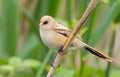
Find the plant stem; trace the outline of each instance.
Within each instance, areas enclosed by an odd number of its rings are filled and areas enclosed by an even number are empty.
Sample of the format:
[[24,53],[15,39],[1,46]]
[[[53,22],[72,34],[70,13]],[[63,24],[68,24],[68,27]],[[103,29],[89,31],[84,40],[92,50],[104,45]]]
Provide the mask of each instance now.
[[[113,29],[111,39],[109,47],[109,56],[112,56],[112,54],[114,47],[115,42],[116,30],[116,26],[113,26]],[[107,66],[106,73],[106,77],[110,77],[110,75],[111,63],[109,61]]]
[[42,77],[43,72],[45,68],[45,66],[46,66],[49,59],[52,54],[52,51],[49,51],[43,63],[38,71],[36,75],[36,77]]

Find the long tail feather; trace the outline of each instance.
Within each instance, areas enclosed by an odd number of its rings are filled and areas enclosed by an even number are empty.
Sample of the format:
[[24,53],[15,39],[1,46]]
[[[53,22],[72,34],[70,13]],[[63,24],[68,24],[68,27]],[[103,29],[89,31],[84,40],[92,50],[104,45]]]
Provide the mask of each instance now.
[[101,58],[105,59],[110,62],[115,62],[116,64],[116,61],[112,58],[106,55],[94,48],[84,43],[84,48],[90,52],[91,53]]

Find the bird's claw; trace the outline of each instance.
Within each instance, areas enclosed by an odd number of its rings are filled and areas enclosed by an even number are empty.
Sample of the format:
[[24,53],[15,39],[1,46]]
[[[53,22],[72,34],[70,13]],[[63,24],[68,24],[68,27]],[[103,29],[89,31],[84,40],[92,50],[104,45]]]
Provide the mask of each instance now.
[[62,55],[66,55],[67,53],[66,51],[65,53],[62,46],[58,51],[59,54]]
[[[55,63],[54,60],[51,64],[52,67],[55,68],[54,63]],[[60,66],[59,64],[57,68],[61,67]]]

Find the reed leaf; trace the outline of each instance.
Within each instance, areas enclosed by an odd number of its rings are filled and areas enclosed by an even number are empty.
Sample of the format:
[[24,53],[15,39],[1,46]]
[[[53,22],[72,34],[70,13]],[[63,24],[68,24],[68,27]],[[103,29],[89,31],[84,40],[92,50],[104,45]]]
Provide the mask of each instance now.
[[[110,25],[114,20],[117,15],[119,11],[118,5],[116,1],[115,0],[112,6],[111,6],[107,14],[106,15],[106,16],[103,21],[100,25],[98,29],[97,28],[96,33],[95,31],[93,35],[92,35],[88,44],[92,45],[90,46],[95,46],[100,40],[103,36]],[[114,11],[114,15],[113,13]]]
[[2,44],[4,53],[8,56],[14,56],[16,52],[17,44],[17,31],[18,23],[17,25],[18,21],[18,10],[12,2],[11,0],[3,0],[3,7],[2,5],[3,9],[3,15],[2,19],[3,19],[4,30],[2,34],[3,38],[2,39],[3,41],[2,42],[4,43]]

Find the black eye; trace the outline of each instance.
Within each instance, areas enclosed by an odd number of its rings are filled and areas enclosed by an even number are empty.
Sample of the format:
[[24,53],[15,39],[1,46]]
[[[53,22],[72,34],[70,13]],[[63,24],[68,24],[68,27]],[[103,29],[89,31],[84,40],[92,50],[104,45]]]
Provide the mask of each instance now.
[[49,21],[46,21],[42,24],[46,25],[48,22]]

